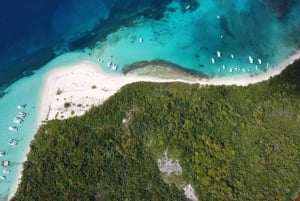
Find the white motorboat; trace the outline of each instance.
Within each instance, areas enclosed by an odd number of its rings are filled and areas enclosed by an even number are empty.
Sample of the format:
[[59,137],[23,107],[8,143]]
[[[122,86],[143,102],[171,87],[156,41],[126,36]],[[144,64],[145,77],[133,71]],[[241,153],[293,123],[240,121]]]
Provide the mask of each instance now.
[[13,121],[13,122],[17,124],[21,124],[23,121],[23,119],[19,117],[15,117]]
[[6,156],[5,155],[6,153],[4,151],[0,151],[0,157]]
[[233,60],[234,58],[234,56],[231,52],[231,55],[230,55]]
[[253,64],[253,59],[250,55],[248,58],[249,59],[249,63],[252,64]]
[[212,64],[215,64],[215,60],[216,59],[212,58],[211,59]]
[[3,170],[4,175],[5,174],[9,174],[10,172],[10,170]]
[[24,105],[18,105],[17,108],[20,109],[24,109],[25,108],[27,104],[22,104]]
[[116,71],[118,67],[118,65],[116,64],[114,64],[111,69],[111,70]]
[[112,65],[112,61],[110,61],[107,63],[107,67],[110,67]]
[[16,146],[18,144],[18,140],[12,139],[11,139],[8,144],[12,146]]
[[27,113],[23,112],[18,112],[17,117],[22,118],[26,117],[27,115]]
[[0,180],[6,180],[6,176],[1,175],[0,178]]
[[18,127],[14,126],[10,126],[7,128],[11,131],[17,131],[18,129]]
[[140,44],[141,43],[143,43],[143,38],[141,36],[139,39]]
[[258,63],[261,64],[262,64],[262,61],[259,57],[258,59]]
[[220,59],[221,55],[221,52],[219,51],[217,51],[217,55]]

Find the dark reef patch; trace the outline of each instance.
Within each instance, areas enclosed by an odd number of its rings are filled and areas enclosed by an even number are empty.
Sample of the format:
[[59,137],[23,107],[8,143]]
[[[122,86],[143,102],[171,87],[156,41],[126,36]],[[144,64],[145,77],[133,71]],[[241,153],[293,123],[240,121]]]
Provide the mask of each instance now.
[[187,68],[181,66],[171,62],[159,59],[155,59],[155,60],[144,61],[136,62],[132,64],[125,66],[122,70],[123,74],[125,75],[129,74],[133,74],[153,76],[165,78],[172,78],[193,79],[191,80],[198,79],[208,78],[210,77],[198,71],[191,70],[187,70]]

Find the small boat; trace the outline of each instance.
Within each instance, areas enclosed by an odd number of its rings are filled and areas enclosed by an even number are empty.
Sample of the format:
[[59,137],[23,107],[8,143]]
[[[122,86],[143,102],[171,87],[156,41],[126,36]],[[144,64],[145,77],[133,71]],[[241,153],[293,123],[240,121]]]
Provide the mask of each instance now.
[[18,129],[18,127],[14,126],[10,126],[7,128],[11,131],[17,131]]
[[250,55],[248,58],[249,59],[249,63],[251,63],[252,65],[253,61],[253,59]]
[[6,153],[4,151],[0,151],[0,157],[6,156],[5,155]]
[[215,60],[216,59],[212,58],[211,59],[212,64],[215,64]]
[[12,146],[16,146],[18,144],[18,140],[12,139],[11,139],[8,144]]
[[103,63],[103,59],[98,58],[98,60],[97,58],[98,63]]
[[24,105],[18,105],[17,108],[20,109],[24,109],[25,108],[27,104],[22,104]]
[[1,175],[0,178],[0,180],[6,180],[6,176]]
[[112,63],[112,61],[110,61],[107,63],[107,67],[110,67]]
[[4,175],[5,174],[9,174],[10,172],[10,170],[3,170]]
[[230,55],[233,60],[234,58],[234,56],[231,52],[231,55]]
[[223,63],[222,68],[224,71],[226,68],[226,67]]
[[17,118],[14,118],[13,122],[17,124],[21,124],[23,121],[23,119],[19,117],[15,117]]
[[23,112],[18,112],[17,117],[18,117],[22,118],[27,116],[27,113]]
[[233,70],[232,69],[231,67],[229,70],[231,74]]
[[111,69],[111,70],[116,71],[118,67],[118,65],[116,64],[114,64]]
[[217,55],[220,59],[221,55],[221,52],[219,51],[217,51]]
[[141,36],[139,39],[140,44],[141,43],[143,43],[143,38]]
[[262,64],[262,61],[259,57],[258,59],[258,63],[261,64]]

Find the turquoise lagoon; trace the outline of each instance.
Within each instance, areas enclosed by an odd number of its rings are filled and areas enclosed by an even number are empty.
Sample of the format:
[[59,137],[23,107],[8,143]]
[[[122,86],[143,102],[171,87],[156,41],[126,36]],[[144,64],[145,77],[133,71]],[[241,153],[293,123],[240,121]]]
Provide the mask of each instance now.
[[[110,34],[103,40],[98,40],[93,46],[59,55],[46,65],[34,71],[32,75],[18,80],[5,89],[5,94],[0,100],[0,151],[4,151],[6,155],[0,158],[2,160],[9,160],[13,164],[7,168],[0,167],[0,175],[5,175],[6,179],[0,181],[0,200],[7,200],[11,190],[18,182],[18,176],[31,142],[37,130],[38,109],[40,105],[40,100],[45,78],[49,71],[56,68],[85,60],[99,62],[99,67],[108,72],[120,74],[123,68],[135,62],[160,59],[174,63],[194,72],[211,76],[229,77],[234,76],[247,76],[262,73],[274,67],[299,48],[299,17],[300,3],[293,6],[289,11],[289,15],[283,19],[271,12],[262,1],[239,0],[235,1],[221,1],[208,0],[199,2],[199,6],[194,10],[190,10],[188,1],[184,4],[179,1],[172,1],[167,7],[162,18],[158,20],[139,17],[129,26],[119,25],[118,29]],[[19,126],[12,121],[19,111],[25,112],[29,114]],[[111,67],[106,67],[109,61],[120,66],[116,71],[111,71]],[[15,147],[8,144],[11,138],[19,141]],[[18,131],[14,132],[7,129],[11,126],[18,126]],[[23,111],[16,107],[22,104],[27,104]],[[4,169],[9,169],[11,173],[3,174]],[[87,25],[95,23],[94,17]],[[103,17],[107,18],[109,14],[105,13]],[[66,19],[64,23],[69,23]],[[75,26],[74,30],[78,31]]]

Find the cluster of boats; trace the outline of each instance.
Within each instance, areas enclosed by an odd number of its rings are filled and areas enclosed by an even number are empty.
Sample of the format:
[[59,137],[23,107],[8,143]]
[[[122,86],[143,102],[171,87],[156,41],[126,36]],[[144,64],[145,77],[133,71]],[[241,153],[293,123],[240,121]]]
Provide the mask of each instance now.
[[[18,111],[17,115],[16,116],[13,120],[13,123],[18,124],[22,124],[25,118],[28,114],[22,111]],[[15,146],[18,144],[18,140],[16,139],[9,139],[11,140],[7,143],[11,146]],[[6,160],[2,160],[4,161],[1,161],[1,166],[6,167],[10,166],[10,161]],[[10,126],[9,125],[8,130],[14,132],[18,131],[18,127],[16,126]],[[20,110],[22,110],[26,108],[26,104],[22,104],[24,105],[19,105],[16,107]],[[4,157],[7,153],[4,151],[0,151],[0,157]],[[5,169],[1,172],[4,174],[7,174],[11,172],[9,171],[11,170]],[[7,177],[4,175],[0,175],[0,180],[6,180]]]
[[[27,115],[27,113],[21,111],[20,110],[14,119],[13,118],[13,123],[17,124],[21,124],[24,120],[24,119]],[[8,130],[13,131],[18,131],[18,127],[16,126],[10,126],[9,125]],[[20,109],[24,109],[26,106],[26,104],[22,105],[18,105],[17,108]]]
[[[107,62],[107,66],[109,69],[110,67],[112,71],[116,71],[118,68],[118,64],[113,64],[112,60],[112,56],[110,56],[110,60]],[[97,59],[98,63],[102,64],[104,61],[103,59],[99,58]]]

